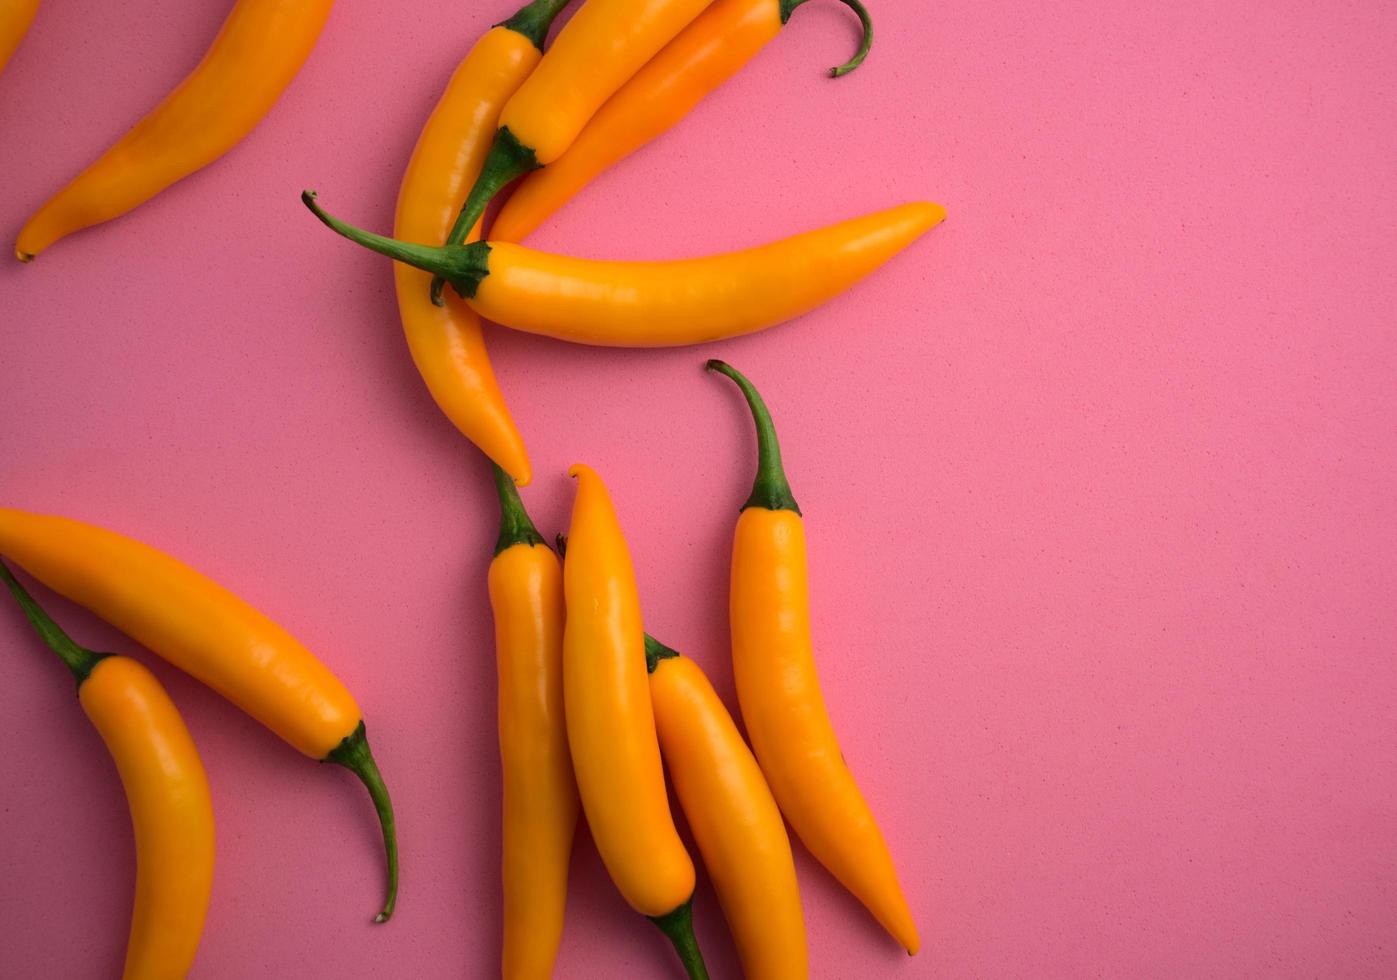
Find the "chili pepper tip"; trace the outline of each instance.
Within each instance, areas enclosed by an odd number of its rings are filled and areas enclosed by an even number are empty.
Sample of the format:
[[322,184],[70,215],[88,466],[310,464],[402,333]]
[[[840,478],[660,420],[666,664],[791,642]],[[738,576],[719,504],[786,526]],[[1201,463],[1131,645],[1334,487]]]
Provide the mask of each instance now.
[[32,262],[35,257],[34,254],[25,252],[18,248],[16,248],[14,253],[19,262],[26,264]]

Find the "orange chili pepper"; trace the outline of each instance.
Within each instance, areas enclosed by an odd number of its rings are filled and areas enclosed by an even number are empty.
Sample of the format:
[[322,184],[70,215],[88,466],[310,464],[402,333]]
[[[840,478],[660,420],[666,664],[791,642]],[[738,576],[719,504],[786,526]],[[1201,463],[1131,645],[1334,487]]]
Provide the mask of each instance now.
[[2,73],[8,61],[22,40],[30,26],[39,6],[39,0],[0,0],[0,71]]
[[[474,46],[456,70],[422,130],[404,176],[397,202],[395,236],[406,240],[432,243],[443,242],[470,186],[477,177],[503,105],[537,66],[549,24],[569,0],[535,0],[503,23],[492,28]],[[479,316],[459,298],[450,298],[442,307],[429,302],[429,275],[399,262],[394,269],[400,315],[412,358],[438,406],[458,429],[521,485],[529,483],[531,472],[526,447],[501,393],[486,350]]]
[[347,767],[363,782],[371,796],[382,826],[388,869],[387,897],[375,921],[387,921],[396,905],[398,860],[393,807],[368,745],[362,714],[352,695],[320,661],[285,630],[230,591],[173,558],[129,537],[69,519],[0,508],[0,551],[54,591],[87,608],[169,662],[210,686],[307,756]]
[[[734,75],[772,39],[804,0],[717,0],[618,90],[595,114],[565,152],[547,166],[525,176],[502,207],[490,228],[492,241],[520,242],[600,173],[670,129],[688,114],[703,98]],[[855,58],[830,72],[836,77],[850,72],[864,61],[872,41],[872,23],[860,0],[841,0],[858,14],[865,34]]]
[[[535,71],[502,109],[498,131],[479,175],[445,242],[459,245],[480,219],[491,199],[512,179],[560,157],[603,103],[705,8],[711,0],[587,0],[559,33]],[[443,281],[433,280],[431,292],[433,302],[440,303]]]
[[639,600],[629,552],[607,489],[595,471],[577,464],[568,471],[578,482],[564,566],[564,587],[567,608],[563,660],[566,725],[580,798],[594,842],[615,885],[632,907],[652,920],[670,938],[691,978],[708,978],[692,928],[691,907],[696,869],[676,831],[669,806],[647,680]]
[[737,946],[746,980],[800,980],[808,975],[808,957],[799,891],[789,840],[781,814],[757,762],[704,673],[695,662],[647,635],[645,650],[656,726],[662,754],[681,806],[700,851]]
[[812,651],[805,541],[802,517],[785,476],[773,423],[759,394],[747,379],[723,361],[709,360],[706,366],[733,379],[743,391],[756,423],[759,464],[754,488],[737,523],[731,565],[730,608],[733,666],[742,715],[753,748],[782,811],[808,850],[869,909],[881,924],[912,955],[919,949],[919,938],[884,838],[842,755],[820,689]]
[[507,980],[550,977],[562,935],[570,856],[579,806],[564,717],[562,662],[565,611],[561,564],[533,525],[508,474],[495,465],[494,474],[501,507],[501,529],[487,578],[494,617],[498,676],[498,727],[503,776],[503,851],[504,929],[502,975]]
[[94,652],[76,644],[38,605],[2,562],[0,575],[41,637],[77,678],[79,701],[113,757],[128,800],[135,839],[136,859],[135,898],[123,974],[124,980],[150,980],[185,976],[195,958],[209,903],[214,869],[215,839],[212,805],[205,771],[195,745],[175,705],[153,674],[137,661],[125,657]]
[[481,316],[506,326],[573,342],[606,346],[657,347],[700,343],[755,332],[804,314],[856,283],[939,222],[946,216],[941,206],[918,201],[747,250],[704,258],[661,262],[600,261],[552,255],[512,243],[484,242],[438,247],[403,242],[361,230],[325,213],[308,190],[302,200],[323,223],[348,239],[387,256],[444,276]]
[[19,260],[26,263],[56,241],[71,233],[118,217],[226,153],[261,121],[299,70],[312,49],[329,14],[333,0],[238,0],[203,59],[179,86],[96,161],[46,203],[22,228],[14,249]]

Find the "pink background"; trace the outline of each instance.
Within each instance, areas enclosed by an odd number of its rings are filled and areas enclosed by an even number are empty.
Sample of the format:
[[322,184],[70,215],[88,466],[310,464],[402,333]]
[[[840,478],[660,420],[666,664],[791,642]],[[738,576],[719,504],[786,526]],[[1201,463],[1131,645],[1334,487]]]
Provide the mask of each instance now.
[[[909,961],[797,846],[816,977],[1397,975],[1397,680],[1397,520],[1397,272],[1396,8],[1391,3],[1217,2],[1031,4],[877,1],[878,41],[865,68],[837,84],[820,75],[855,43],[848,11],[824,0],[801,8],[776,43],[676,131],[608,174],[533,239],[538,246],[600,257],[674,257],[733,249],[916,197],[943,201],[951,219],[862,286],[792,326],[699,350],[597,351],[491,330],[492,352],[536,465],[526,502],[548,533],[567,521],[570,462],[589,461],[608,479],[630,537],[650,629],[698,658],[735,706],[726,652],[726,564],[733,520],[752,473],[750,425],[731,387],[699,370],[715,354],[749,372],[773,406],[810,536],[818,662],[844,748],[885,828],[923,931],[925,952]],[[197,977],[484,977],[497,973],[499,830],[491,621],[483,582],[497,517],[483,462],[436,411],[405,354],[386,262],[331,237],[296,202],[304,186],[345,217],[386,230],[404,162],[426,113],[473,37],[508,13],[509,0],[481,3],[342,3],[302,75],[264,124],[227,158],[119,221],[62,242],[30,267],[1,263],[0,500],[116,527],[193,562],[293,629],[357,691],[400,813],[404,868],[401,909],[389,927],[371,927],[382,877],[370,807],[348,775],[310,763],[204,688],[154,663],[192,728],[213,782],[220,862]],[[65,676],[5,600],[0,618],[0,974],[11,977],[115,976],[126,932],[134,858],[120,785]],[[48,1],[0,84],[0,228],[11,237],[28,213],[175,84],[209,43],[225,3]],[[580,834],[558,977],[676,976],[664,940],[627,910]],[[715,977],[735,976],[736,959],[706,880],[695,913]],[[85,613],[39,592],[82,642],[152,659]]]

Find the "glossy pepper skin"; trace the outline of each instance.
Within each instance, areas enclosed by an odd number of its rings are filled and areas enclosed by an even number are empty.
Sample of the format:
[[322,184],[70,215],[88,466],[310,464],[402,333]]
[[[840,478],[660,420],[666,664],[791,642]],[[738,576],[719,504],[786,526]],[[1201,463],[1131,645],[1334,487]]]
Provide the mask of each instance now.
[[578,482],[564,565],[564,587],[567,611],[563,659],[566,726],[581,802],[593,839],[613,882],[632,907],[658,924],[672,940],[691,977],[707,977],[692,929],[690,913],[696,870],[677,833],[669,807],[646,672],[644,635],[634,573],[625,539],[605,485],[591,468],[577,464],[568,471]]
[[436,248],[397,241],[355,228],[325,213],[308,190],[302,200],[326,225],[350,240],[395,259],[441,274],[483,317],[515,329],[582,344],[623,347],[667,347],[701,343],[759,331],[808,312],[865,277],[944,218],[945,208],[926,202],[910,203],[751,249],[704,258],[656,262],[597,261],[543,253],[518,244],[493,242]]
[[28,30],[39,6],[39,0],[0,0],[0,71],[1,73]]
[[1,562],[0,575],[48,646],[63,659],[77,680],[79,701],[113,757],[128,801],[135,839],[136,879],[132,918],[123,973],[124,980],[160,980],[185,976],[194,961],[208,908],[214,872],[215,840],[212,806],[206,774],[192,738],[173,702],[153,674],[140,663],[125,657],[95,653],[78,645],[45,613]]
[[646,635],[646,655],[652,701],[662,755],[682,809],[714,885],[739,953],[746,980],[801,980],[809,975],[806,935],[792,854],[783,818],[757,762],[706,676],[695,662]]
[[565,612],[561,565],[529,519],[510,476],[496,465],[493,470],[501,507],[501,530],[487,577],[494,618],[498,677],[498,728],[503,777],[503,854],[504,928],[502,975],[506,980],[544,980],[551,976],[563,929],[569,865],[579,806],[564,716],[562,658]]
[[327,20],[333,0],[238,0],[203,59],[178,87],[97,160],[46,203],[22,228],[15,246],[16,256],[26,263],[62,237],[126,213],[184,177],[210,164],[240,142],[265,116],[303,65]]
[[[491,240],[517,243],[525,238],[600,173],[670,129],[685,117],[702,99],[733,76],[773,38],[803,0],[717,0],[624,84],[595,114],[565,152],[547,166],[525,176],[506,201],[491,226]],[[872,39],[871,21],[859,0],[842,0],[858,14],[866,32],[860,50],[850,62],[831,71],[836,77],[851,71],[864,61]]]
[[707,7],[710,0],[587,0],[560,32],[552,48],[528,82],[514,95],[501,114],[500,125],[531,150],[538,165],[546,165],[560,157],[604,102]]
[[[706,7],[711,0],[587,0],[559,33],[538,67],[502,109],[498,131],[485,162],[446,240],[449,245],[463,243],[491,200],[510,181],[561,156],[602,104]],[[432,301],[440,304],[444,279],[434,279],[431,288]]]
[[124,535],[70,519],[0,507],[0,551],[54,591],[88,609],[169,662],[207,684],[307,756],[348,767],[367,787],[382,825],[388,869],[387,897],[376,921],[387,921],[395,907],[398,876],[397,848],[392,804],[369,748],[360,709],[349,691],[319,660],[284,629],[230,591],[168,555]]
[[781,810],[809,851],[864,905],[909,954],[916,954],[920,941],[884,838],[843,757],[824,703],[816,671],[810,634],[806,549],[802,517],[786,479],[771,417],[755,388],[741,374],[721,361],[709,361],[707,367],[736,381],[748,402],[757,427],[759,464],[753,492],[744,505],[736,527],[731,565],[730,620],[734,674],[744,723],[753,748]]
[[[501,108],[538,64],[547,27],[568,0],[537,0],[482,36],[458,67],[421,132],[400,186],[394,236],[409,241],[436,243],[444,241],[468,191],[477,176],[496,129]],[[398,262],[393,268],[400,315],[411,355],[435,402],[457,429],[523,486],[530,482],[531,470],[525,444],[508,409],[489,360],[479,316],[458,297],[448,297],[443,306],[434,305],[427,296],[431,275]]]

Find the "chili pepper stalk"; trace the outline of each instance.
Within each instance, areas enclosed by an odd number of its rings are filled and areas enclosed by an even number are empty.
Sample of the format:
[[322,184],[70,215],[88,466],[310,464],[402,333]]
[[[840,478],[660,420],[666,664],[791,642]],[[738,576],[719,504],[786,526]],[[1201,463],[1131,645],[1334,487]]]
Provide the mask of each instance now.
[[382,908],[372,920],[380,924],[388,921],[395,911],[399,882],[399,858],[394,811],[389,793],[371,751],[366,735],[366,724],[361,720],[356,729],[321,761],[334,763],[348,769],[362,782],[369,794],[379,820],[385,849],[387,879],[385,900]]
[[[506,126],[498,131],[481,171],[469,194],[446,239],[447,246],[463,243],[469,231],[480,220],[491,200],[510,182],[541,166],[533,150],[519,141]],[[430,286],[430,298],[434,305],[442,305],[443,286],[451,280],[445,275],[437,273]]]
[[[854,12],[860,21],[861,32],[861,41],[855,55],[843,64],[830,68],[828,73],[832,77],[841,77],[855,70],[865,61],[873,43],[874,31],[872,20],[868,11],[860,0],[839,0]],[[804,4],[808,0],[779,0],[780,23],[785,26],[796,9]]]
[[434,246],[405,242],[358,228],[331,215],[319,205],[316,190],[304,190],[301,196],[303,204],[324,224],[343,237],[388,257],[442,277],[464,298],[472,298],[480,282],[489,274],[488,259],[491,250],[488,242]]
[[99,662],[113,654],[96,652],[76,644],[62,628],[55,622],[16,578],[4,562],[0,560],[0,576],[35,630],[48,647],[59,657],[72,674],[79,689],[88,678]]

